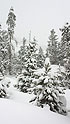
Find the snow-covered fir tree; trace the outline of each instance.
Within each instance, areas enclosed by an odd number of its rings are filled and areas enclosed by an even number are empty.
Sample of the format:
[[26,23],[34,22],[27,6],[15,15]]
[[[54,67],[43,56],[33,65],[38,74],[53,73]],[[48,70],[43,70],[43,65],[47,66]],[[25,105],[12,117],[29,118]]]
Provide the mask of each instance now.
[[3,37],[2,33],[1,24],[0,26],[0,73],[1,71],[2,75],[5,75],[3,74],[4,68],[4,63],[3,65],[4,57],[4,53],[3,55],[4,51],[3,53],[4,48],[3,50],[4,46],[4,42],[5,43],[3,40],[2,35]]
[[61,59],[60,64],[64,65],[64,66],[66,70],[63,76],[64,77],[63,81],[65,86],[70,88],[70,27],[69,23],[65,23],[67,24],[61,29],[60,28],[61,33],[61,37],[60,48],[60,52],[59,56]]
[[26,48],[25,53],[27,54],[24,54],[25,58],[25,60],[23,68],[22,73],[19,77],[18,82],[18,87],[21,91],[26,92],[27,92],[27,90],[31,85],[33,77],[31,76],[33,76],[33,72],[37,69],[37,62],[36,58],[37,52],[36,54],[37,49],[37,45],[35,41],[30,41],[29,44],[26,45]]
[[26,61],[27,51],[26,40],[27,39],[23,38],[23,42],[22,46],[21,46],[19,51],[18,52],[18,67],[20,68],[17,68],[21,70],[16,70],[21,73],[24,67]]
[[60,94],[63,94],[63,88],[61,87],[61,83],[59,79],[58,81],[58,76],[51,77],[50,73],[49,73],[51,69],[49,65],[49,62],[46,66],[45,64],[44,72],[43,70],[38,71],[40,72],[35,71],[34,74],[34,79],[32,81],[34,85],[33,86],[31,89],[32,91],[35,95],[35,97],[31,100],[30,101],[30,102],[34,102],[35,104],[36,105],[41,107],[45,107],[43,106],[48,104],[50,106],[50,110],[56,112],[61,113],[59,114],[67,115],[67,111],[65,107],[63,107],[63,103],[60,99]]
[[39,51],[37,57],[37,67],[41,68],[44,67],[45,57],[43,51],[43,50],[40,46]]
[[67,60],[69,56],[70,58],[70,26],[67,22],[64,27],[61,29],[60,28],[61,33],[61,37],[60,46],[60,56],[59,56],[61,59],[61,64],[64,65],[64,61],[66,58]]
[[11,73],[13,76],[17,76],[18,72],[18,70],[19,70],[21,65],[19,66],[18,62],[19,64],[18,59],[18,55],[16,53],[12,54],[12,55],[11,59],[12,57],[11,61],[12,69],[11,68]]
[[1,29],[0,32],[0,73],[1,71],[3,75],[6,74],[7,74],[8,68],[8,59],[9,61],[8,50],[9,46],[8,39],[8,32],[5,30]]
[[15,25],[16,17],[14,13],[14,10],[11,6],[10,12],[9,10],[8,18],[6,22],[8,26],[8,30],[9,40],[9,74],[11,74],[11,67],[12,69],[11,64],[11,58],[12,60],[11,55],[12,57],[11,53],[12,55],[11,50],[11,43],[13,38],[14,30]]
[[46,54],[50,59],[51,64],[58,64],[59,63],[58,60],[58,55],[57,57],[58,49],[58,38],[55,31],[54,30],[53,28],[50,33],[51,33],[49,37],[48,46],[47,50],[46,51],[47,53]]
[[67,60],[66,58],[64,61],[65,72],[63,73],[62,74],[62,79],[63,85],[67,90],[69,88],[70,90],[70,59],[69,56]]

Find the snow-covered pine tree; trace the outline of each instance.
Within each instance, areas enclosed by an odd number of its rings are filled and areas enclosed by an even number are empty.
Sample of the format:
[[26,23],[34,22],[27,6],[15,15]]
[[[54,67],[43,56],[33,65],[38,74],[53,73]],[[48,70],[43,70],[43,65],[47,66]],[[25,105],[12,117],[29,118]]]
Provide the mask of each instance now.
[[11,42],[13,38],[14,30],[15,25],[16,17],[14,13],[14,10],[11,6],[10,12],[9,10],[8,18],[6,22],[8,26],[8,30],[9,40],[9,73],[11,76],[11,67],[12,69],[11,64],[11,58],[12,60],[11,56],[12,58],[11,47]]
[[7,64],[8,60],[7,62],[8,56],[8,48],[7,50],[8,46],[8,43],[7,42],[8,38],[7,31],[3,30],[2,29],[0,24],[0,98],[3,98],[8,97],[7,90],[7,85],[4,83],[3,78],[4,80],[4,75],[7,74]]
[[1,24],[0,27],[0,72],[3,76],[4,75],[3,72],[4,68],[3,70],[3,56],[2,52],[3,48],[3,44],[4,42],[2,38],[2,33]]
[[26,40],[27,39],[23,38],[23,42],[22,46],[21,46],[19,51],[18,52],[18,62],[17,71],[20,73],[22,73],[22,71],[24,67],[26,60],[27,48],[26,44]]
[[28,88],[30,88],[32,81],[33,77],[33,73],[37,68],[37,62],[36,57],[37,53],[36,55],[37,47],[36,48],[37,45],[35,41],[30,41],[29,44],[26,45],[25,54],[24,56],[26,57],[24,58],[25,60],[22,72],[23,73],[19,76],[18,81],[18,87],[21,91],[26,92],[28,92]]
[[13,76],[17,76],[18,72],[18,68],[20,68],[20,66],[18,64],[18,57],[17,53],[12,54],[12,55],[11,59],[12,57],[11,64],[12,66],[11,73]]
[[32,80],[33,84],[34,84],[32,90],[34,91],[32,91],[35,95],[35,97],[31,100],[30,101],[30,102],[34,102],[35,105],[42,107],[45,107],[43,106],[48,104],[50,108],[51,111],[57,112],[64,115],[68,115],[67,114],[66,108],[62,105],[64,104],[60,99],[60,95],[63,94],[63,88],[61,87],[61,83],[58,78],[58,76],[56,77],[57,76],[51,77],[51,76],[49,72],[51,68],[50,67],[49,64],[45,65],[44,71],[44,73],[42,69],[38,72],[35,71],[34,75],[34,79]]
[[37,57],[37,67],[39,68],[43,68],[44,67],[45,57],[43,51],[43,50],[40,46],[39,51]]
[[6,30],[2,30],[1,28],[0,33],[0,73],[1,71],[3,75],[6,74],[7,74],[8,62],[8,34]]
[[57,57],[58,49],[58,38],[55,31],[54,30],[53,28],[50,33],[51,33],[49,37],[48,46],[47,51],[46,49],[47,53],[46,53],[50,59],[51,64],[58,64],[59,63],[58,60],[58,55]]
[[61,29],[60,28],[61,33],[61,37],[60,46],[60,56],[59,56],[61,59],[61,64],[65,65],[64,64],[65,59],[69,59],[67,58],[70,57],[70,27],[69,23],[66,23],[64,27]]
[[68,88],[70,89],[70,59],[69,56],[67,60],[66,58],[63,62],[64,62],[65,72],[60,74],[62,74],[62,79],[63,87],[64,85],[65,89],[69,89]]
[[64,76],[64,80],[63,81],[65,86],[70,88],[70,27],[69,23],[65,23],[67,24],[61,29],[60,28],[61,33],[61,37],[60,48],[60,52],[61,64],[63,64],[66,70],[64,75],[62,76]]
[[58,53],[57,53],[59,65],[63,65],[62,55],[61,50],[61,43],[59,41],[58,46]]

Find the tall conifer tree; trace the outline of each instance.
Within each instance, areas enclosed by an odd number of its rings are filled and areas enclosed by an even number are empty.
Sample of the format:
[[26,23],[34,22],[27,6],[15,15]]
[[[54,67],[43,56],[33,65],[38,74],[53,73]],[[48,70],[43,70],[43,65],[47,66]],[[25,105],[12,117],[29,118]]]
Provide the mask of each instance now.
[[49,37],[48,46],[47,50],[48,54],[47,52],[49,58],[50,58],[51,65],[52,64],[58,64],[57,51],[58,53],[58,38],[53,28],[50,33],[51,33]]
[[15,25],[16,17],[14,13],[14,8],[13,10],[12,6],[9,12],[7,22],[6,22],[8,26],[8,30],[9,40],[9,73],[11,76],[11,55],[12,57],[11,48],[11,42],[13,38],[14,33],[14,29]]

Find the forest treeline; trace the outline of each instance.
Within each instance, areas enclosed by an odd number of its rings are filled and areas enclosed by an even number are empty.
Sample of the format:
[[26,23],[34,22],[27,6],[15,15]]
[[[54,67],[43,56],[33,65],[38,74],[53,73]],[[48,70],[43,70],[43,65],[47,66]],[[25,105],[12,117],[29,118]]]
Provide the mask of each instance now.
[[[46,105],[47,103],[50,107],[50,109],[54,111],[62,114],[67,113],[65,109],[62,108],[62,102],[61,104],[58,98],[59,94],[63,92],[63,90],[59,90],[65,88],[70,88],[70,24],[68,23],[67,23],[60,29],[59,29],[61,33],[60,41],[54,29],[53,28],[50,32],[50,35],[47,42],[48,42],[48,44],[45,53],[40,45],[39,47],[35,38],[32,40],[30,39],[28,43],[27,40],[24,36],[23,41],[23,43],[17,53],[15,53],[15,49],[13,43],[13,41],[17,42],[14,39],[14,31],[16,24],[16,15],[14,14],[14,10],[12,7],[9,12],[8,17],[6,22],[7,26],[7,30],[2,29],[1,24],[0,27],[0,72],[3,76],[6,75],[12,75],[19,76],[19,78],[18,83],[16,87],[20,89],[23,92],[27,92],[32,93],[32,92],[37,96],[30,102],[35,101],[36,101],[37,105],[43,107],[45,103]],[[56,77],[54,76],[53,78],[49,76],[48,72],[50,71],[50,64],[53,65],[58,65],[60,70],[60,67],[61,66],[63,66],[65,68],[65,72],[63,73],[60,71],[58,72],[61,74]],[[44,74],[42,74],[34,73],[39,69],[41,69],[41,71],[44,67]],[[45,63],[46,60],[49,60],[45,58],[49,58],[50,62]]]

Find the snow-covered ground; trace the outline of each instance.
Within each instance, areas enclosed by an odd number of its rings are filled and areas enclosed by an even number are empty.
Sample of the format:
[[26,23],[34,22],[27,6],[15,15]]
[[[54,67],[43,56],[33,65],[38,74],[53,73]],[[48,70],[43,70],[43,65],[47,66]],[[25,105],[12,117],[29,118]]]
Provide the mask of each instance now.
[[[69,112],[67,116],[65,116],[61,115],[57,113],[55,113],[51,111],[50,111],[48,107],[42,108],[38,108],[40,107],[34,106],[35,105],[29,103],[29,100],[33,97],[32,93],[31,95],[29,94],[20,92],[13,88],[12,84],[16,84],[17,79],[15,78],[8,77],[4,79],[7,81],[9,81],[7,80],[11,81],[11,86],[8,90],[8,91],[10,94],[10,99],[5,99],[1,98],[0,101],[0,124],[48,124],[46,123],[53,124],[70,124],[70,116]],[[67,90],[65,95],[67,99],[67,107],[69,110],[70,106],[70,91],[68,90]]]
[[46,109],[42,109],[28,104],[15,102],[13,100],[1,99],[0,100],[0,124],[47,124],[45,123],[53,124],[57,124],[55,123],[60,124],[70,124],[70,117],[63,116],[52,112]]

